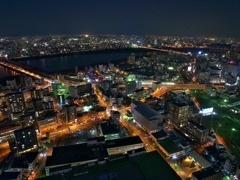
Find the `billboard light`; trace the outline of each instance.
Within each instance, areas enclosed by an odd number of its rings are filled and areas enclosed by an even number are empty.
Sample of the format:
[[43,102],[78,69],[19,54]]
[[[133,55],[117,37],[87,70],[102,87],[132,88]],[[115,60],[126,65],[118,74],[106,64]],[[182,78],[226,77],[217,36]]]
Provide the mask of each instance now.
[[199,112],[204,116],[210,115],[214,114],[213,107],[209,108],[206,108],[202,109],[203,110]]

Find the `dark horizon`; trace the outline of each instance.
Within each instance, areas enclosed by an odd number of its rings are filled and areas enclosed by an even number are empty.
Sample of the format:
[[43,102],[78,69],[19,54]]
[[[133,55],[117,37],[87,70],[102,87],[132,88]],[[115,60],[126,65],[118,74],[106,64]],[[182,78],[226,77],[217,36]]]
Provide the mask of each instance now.
[[240,40],[240,36],[238,37],[232,37],[226,36],[226,37],[208,36],[192,36],[174,35],[166,35],[148,34],[141,35],[131,34],[100,34],[84,32],[79,32],[81,33],[59,33],[53,34],[55,33],[43,34],[30,34],[32,35],[26,34],[15,34],[3,36],[0,36],[0,38],[13,38],[30,37],[40,37],[57,36],[75,36],[89,34],[87,35],[98,36],[112,35],[123,36],[138,36],[142,37],[151,36],[165,37],[174,38],[209,38],[226,39],[231,39]]
[[170,0],[166,1],[162,0],[133,0],[129,1],[125,0],[118,1],[110,0],[99,1],[95,0],[86,1],[82,0],[81,1],[71,0],[49,1],[45,0],[34,2],[29,0],[21,1],[6,1],[0,2],[1,12],[0,10],[1,22],[0,37],[19,36],[36,36],[62,34],[80,34],[84,33],[95,34],[137,35],[143,36],[144,35],[170,36],[179,37],[202,37],[235,38],[240,38],[240,20],[239,22],[240,13],[239,9],[240,5],[240,1],[236,0],[231,0],[227,1],[223,0],[206,0],[198,1],[186,0],[182,1],[176,0]]

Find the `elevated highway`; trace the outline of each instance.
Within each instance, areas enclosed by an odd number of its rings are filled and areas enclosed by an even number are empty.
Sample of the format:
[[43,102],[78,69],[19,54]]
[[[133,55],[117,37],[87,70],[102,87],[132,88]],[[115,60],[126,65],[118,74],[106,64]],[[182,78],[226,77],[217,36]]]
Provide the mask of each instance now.
[[45,82],[51,83],[53,78],[49,75],[41,72],[38,72],[30,67],[20,64],[19,63],[7,60],[0,60],[0,65],[1,65],[8,68],[21,73],[26,74],[35,78],[39,79],[43,78]]

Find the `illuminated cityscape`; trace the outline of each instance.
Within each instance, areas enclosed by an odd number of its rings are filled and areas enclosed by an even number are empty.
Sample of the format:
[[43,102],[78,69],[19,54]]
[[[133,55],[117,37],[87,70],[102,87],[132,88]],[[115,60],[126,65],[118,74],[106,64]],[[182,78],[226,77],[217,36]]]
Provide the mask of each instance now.
[[[146,179],[175,180],[236,180],[240,179],[240,43],[239,34],[230,33],[228,38],[219,34],[212,36],[208,34],[198,35],[198,31],[189,32],[189,37],[184,34],[179,26],[179,33],[176,37],[171,29],[168,34],[144,29],[144,34],[139,31],[120,34],[115,27],[110,28],[113,33],[102,33],[96,25],[96,33],[93,29],[88,31],[79,30],[76,23],[76,30],[52,34],[54,28],[49,25],[48,35],[39,35],[42,30],[30,32],[26,30],[27,35],[15,36],[0,29],[0,180],[16,179],[21,180],[75,179],[98,180]],[[138,18],[134,18],[136,22],[131,21],[134,15],[130,13],[127,5],[126,14],[121,12],[122,16],[130,15],[130,20],[126,19],[126,28],[130,22],[137,26]],[[154,13],[159,6],[158,2],[150,0],[154,5],[145,12]],[[106,5],[100,3],[101,7],[95,8],[96,11]],[[28,21],[38,27],[38,22]],[[98,16],[92,22],[98,24]],[[103,15],[110,24],[109,16]],[[52,19],[61,19],[52,14]],[[41,20],[40,16],[33,15],[36,19]],[[72,6],[72,12],[76,13],[76,9]],[[69,21],[69,29],[74,28]],[[84,12],[89,16],[95,13]],[[158,25],[149,20],[158,29]],[[152,19],[147,14],[145,19]],[[178,16],[186,17],[184,13]],[[115,12],[108,9],[110,14]],[[149,4],[145,2],[147,10]],[[86,9],[93,10],[92,6]],[[140,0],[141,8],[144,6]],[[111,2],[105,7],[110,7]],[[115,19],[120,18],[115,14]],[[86,28],[91,28],[87,23]],[[19,33],[23,30],[20,26]],[[69,14],[61,24],[65,22]],[[50,22],[46,18],[46,24]],[[189,8],[194,5],[190,3]],[[111,21],[112,25],[117,25]],[[169,8],[166,2],[165,6]]]

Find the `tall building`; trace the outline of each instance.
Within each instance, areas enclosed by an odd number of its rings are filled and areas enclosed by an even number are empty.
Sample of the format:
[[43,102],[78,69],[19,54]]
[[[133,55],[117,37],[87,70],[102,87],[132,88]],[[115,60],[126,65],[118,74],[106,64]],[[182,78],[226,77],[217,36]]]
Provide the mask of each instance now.
[[33,99],[32,101],[33,107],[35,111],[40,111],[44,109],[43,104],[43,100],[41,99]]
[[38,142],[35,127],[33,126],[27,126],[29,127],[22,128],[18,130],[14,131],[15,139],[17,147],[17,152],[21,154],[22,153],[36,149],[37,149],[38,145]]
[[26,109],[25,108],[24,96],[22,92],[18,92],[16,93],[10,93],[6,95],[7,100],[7,104],[9,108],[11,113],[17,113],[22,112]]
[[66,122],[67,123],[74,121],[75,121],[75,120],[77,117],[76,106],[74,105],[64,105],[65,114]]
[[43,90],[41,89],[37,89],[39,90],[35,90],[31,91],[31,98],[34,99],[42,99],[43,97]]
[[190,106],[185,103],[177,102],[170,102],[169,105],[169,116],[172,123],[178,128],[182,128],[186,126],[191,113],[191,112],[189,107]]
[[126,82],[126,87],[125,85],[126,91],[127,96],[129,94],[134,94],[132,93],[136,90],[137,86],[136,81],[128,81],[130,82]]

